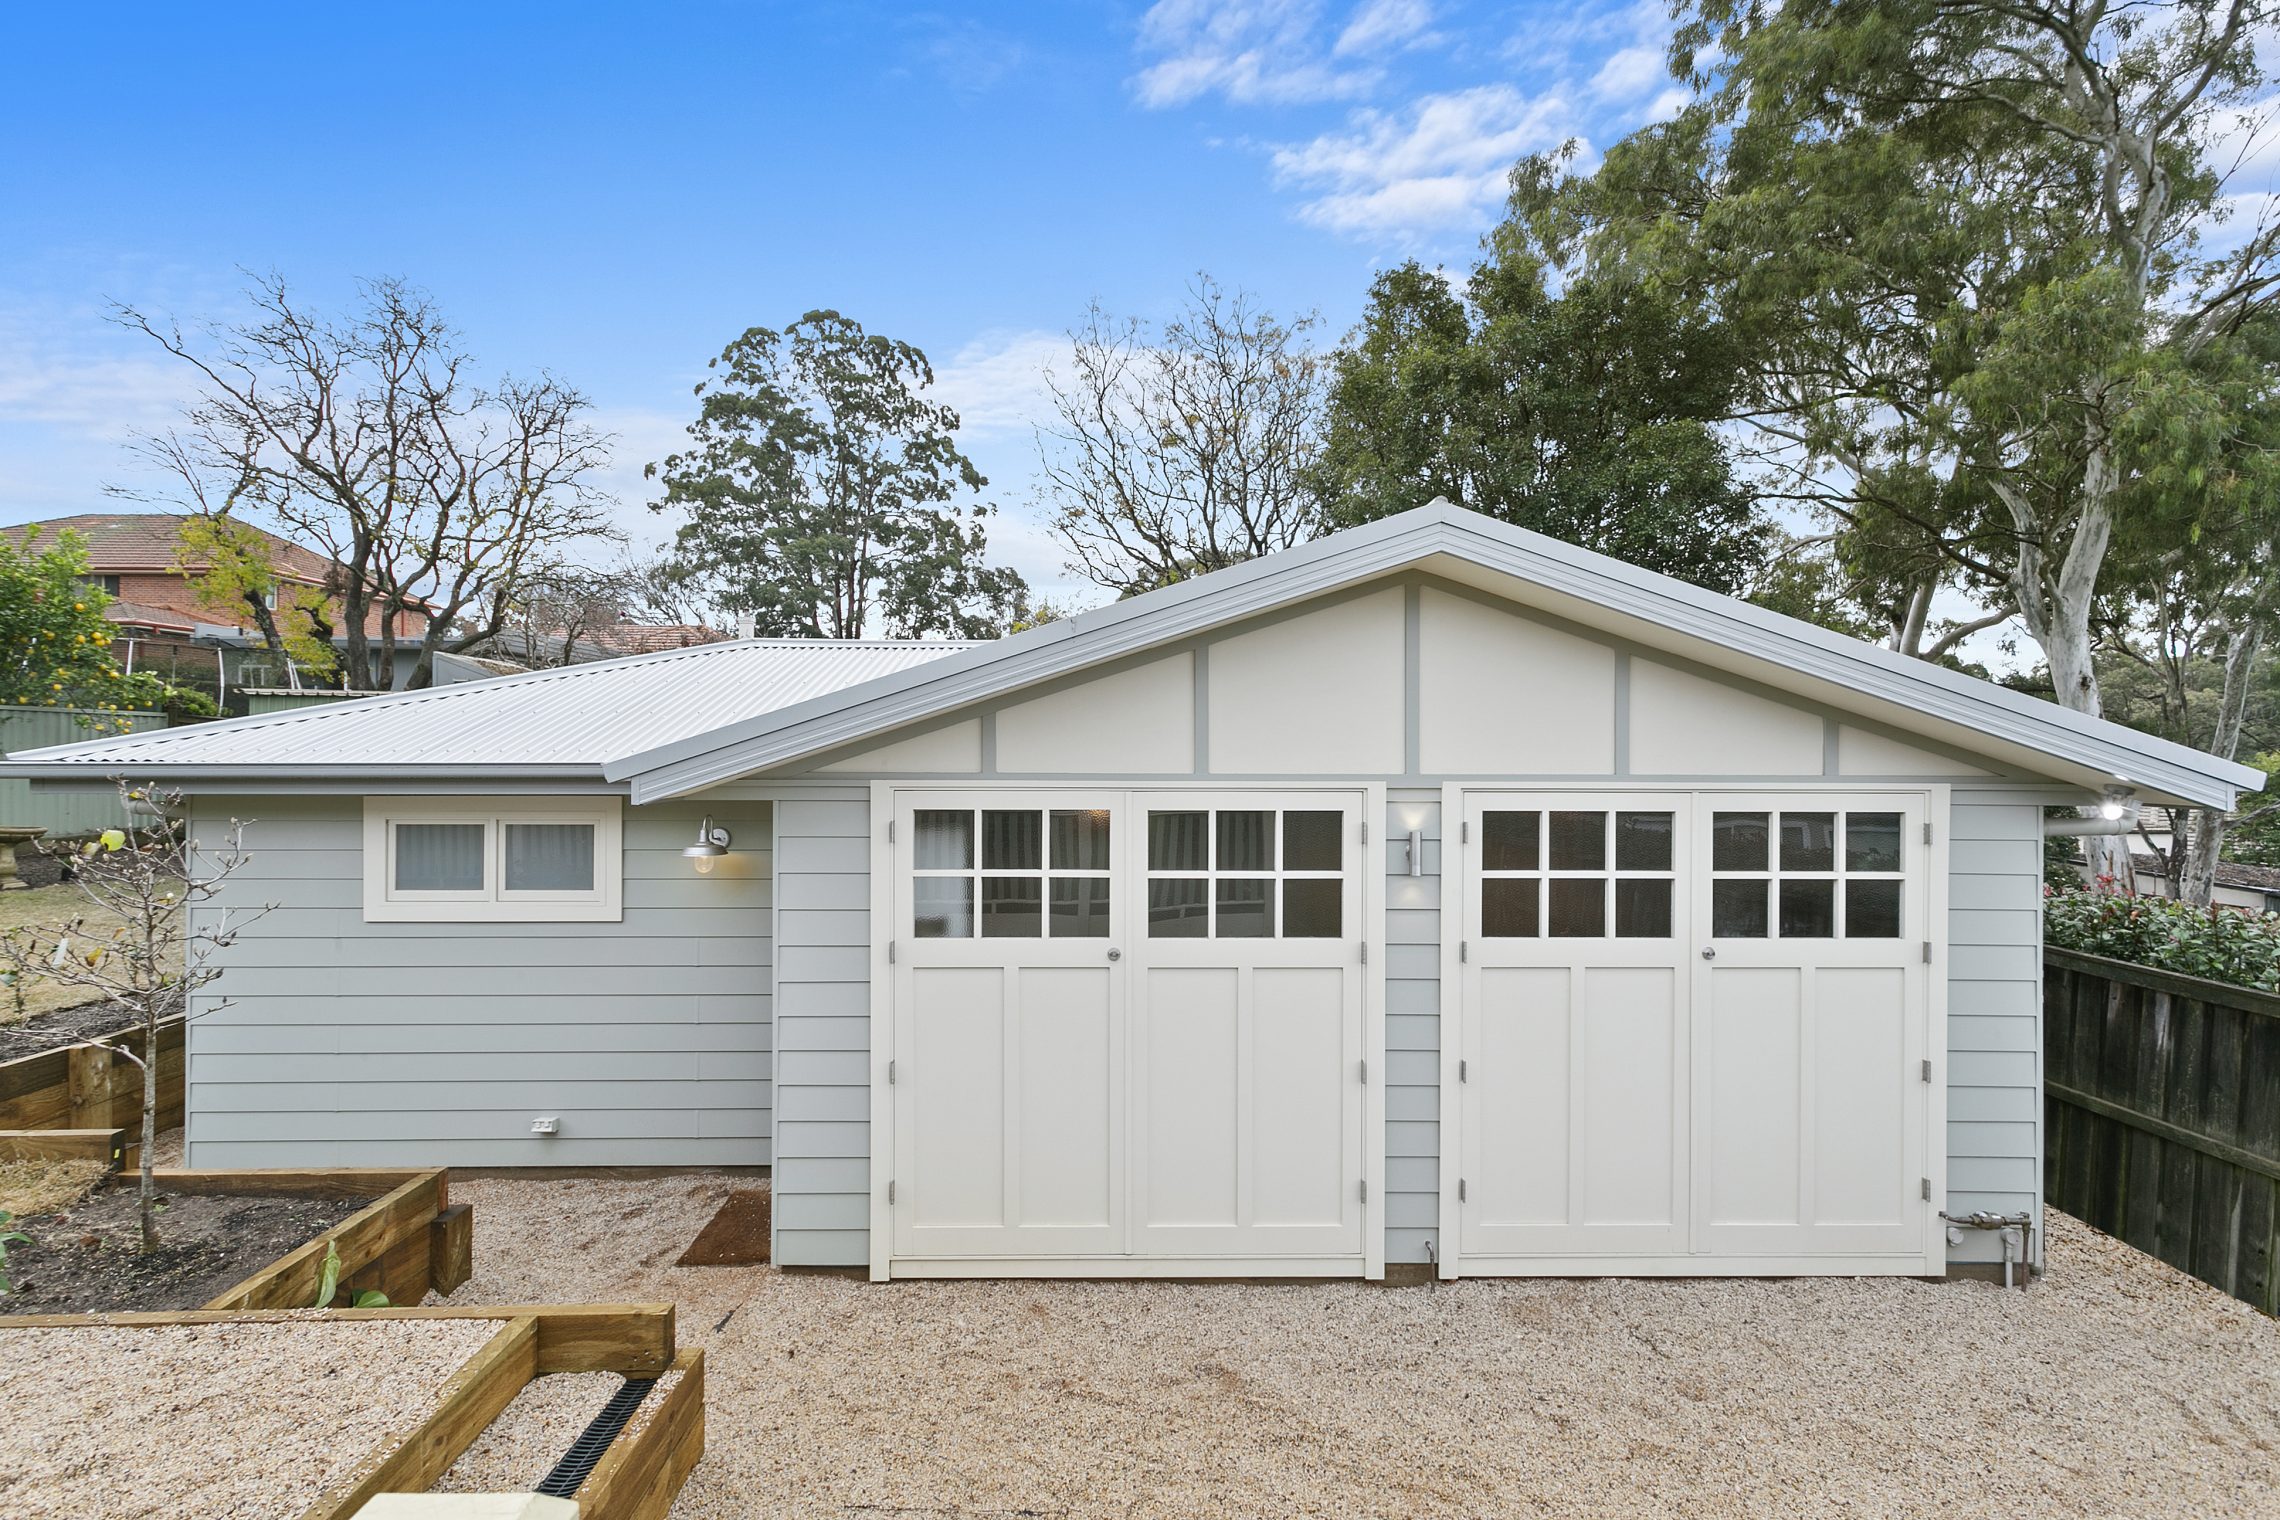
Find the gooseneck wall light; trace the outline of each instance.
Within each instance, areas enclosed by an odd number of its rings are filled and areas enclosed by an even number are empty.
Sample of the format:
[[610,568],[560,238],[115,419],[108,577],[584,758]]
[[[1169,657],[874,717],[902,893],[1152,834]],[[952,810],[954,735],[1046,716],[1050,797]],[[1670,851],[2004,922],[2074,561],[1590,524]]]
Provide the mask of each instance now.
[[732,839],[729,830],[715,827],[709,815],[703,819],[695,841],[681,852],[692,864],[698,874],[709,874],[719,859],[726,855]]

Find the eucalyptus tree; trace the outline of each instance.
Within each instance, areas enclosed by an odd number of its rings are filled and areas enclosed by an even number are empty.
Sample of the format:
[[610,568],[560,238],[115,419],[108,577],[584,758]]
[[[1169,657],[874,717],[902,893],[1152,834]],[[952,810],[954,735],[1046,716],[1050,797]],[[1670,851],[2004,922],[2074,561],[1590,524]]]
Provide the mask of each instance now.
[[923,394],[935,379],[925,355],[915,345],[874,334],[836,311],[815,310],[781,330],[752,327],[711,361],[687,447],[646,469],[664,488],[653,510],[683,514],[670,560],[680,586],[726,611],[746,615],[763,636],[855,638],[882,631],[895,636],[989,637],[1004,629],[1023,600],[1025,585],[1016,571],[987,564],[986,521],[995,509],[979,497],[986,480],[956,445],[957,413]]

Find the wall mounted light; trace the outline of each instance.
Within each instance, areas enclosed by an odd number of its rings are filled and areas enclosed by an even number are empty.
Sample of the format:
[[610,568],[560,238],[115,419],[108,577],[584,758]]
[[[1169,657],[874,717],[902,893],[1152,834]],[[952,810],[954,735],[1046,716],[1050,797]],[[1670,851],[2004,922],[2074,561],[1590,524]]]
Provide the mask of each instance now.
[[2099,806],[2099,816],[2108,821],[2120,821],[2131,811],[2131,801],[2134,796],[2134,788],[2123,785],[2109,785],[2105,790]]
[[715,827],[708,814],[702,821],[695,841],[681,852],[699,874],[709,874],[718,860],[726,854],[732,838],[728,830]]

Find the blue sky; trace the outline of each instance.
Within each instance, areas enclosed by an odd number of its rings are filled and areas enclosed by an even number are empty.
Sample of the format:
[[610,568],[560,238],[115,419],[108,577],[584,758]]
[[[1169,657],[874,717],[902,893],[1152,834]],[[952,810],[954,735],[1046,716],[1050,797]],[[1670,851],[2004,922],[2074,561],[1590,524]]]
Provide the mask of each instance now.
[[1494,216],[1510,160],[1574,136],[1601,145],[1667,108],[1661,5],[1168,0],[1156,5],[1075,2],[1048,6],[728,5],[48,6],[12,8],[0,44],[0,523],[106,507],[105,484],[149,485],[121,448],[134,429],[164,426],[189,393],[178,369],[104,320],[111,300],[195,319],[234,316],[244,269],[281,271],[310,300],[341,306],[360,275],[401,275],[430,291],[489,371],[550,369],[589,393],[620,445],[610,479],[628,530],[654,541],[667,525],[646,512],[640,465],[674,446],[706,359],[737,333],[828,305],[928,351],[1007,517],[995,534],[1002,556],[1049,590],[1065,579],[1029,501],[1038,377],[1090,300],[1143,318],[1167,315],[1199,269],[1285,313],[1318,311],[1333,336],[1352,324],[1375,270],[1408,256],[1463,266]]

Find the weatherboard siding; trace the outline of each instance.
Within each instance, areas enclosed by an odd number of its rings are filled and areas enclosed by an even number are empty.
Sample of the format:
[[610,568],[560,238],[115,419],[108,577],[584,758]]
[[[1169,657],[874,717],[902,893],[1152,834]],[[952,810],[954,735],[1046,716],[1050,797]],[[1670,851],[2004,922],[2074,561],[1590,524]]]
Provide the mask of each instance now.
[[[269,910],[215,961],[224,974],[196,998],[188,1039],[188,1164],[203,1167],[307,1165],[768,1165],[772,1104],[770,812],[765,802],[712,803],[708,811],[735,836],[733,855],[712,876],[698,877],[680,854],[708,808],[695,802],[625,810],[624,919],[605,923],[365,923],[362,916],[362,800],[353,797],[201,798],[191,812],[195,837],[216,845],[233,815],[247,818],[248,866],[229,880],[219,906]],[[529,1122],[540,1114],[560,1119],[557,1137],[533,1136]]]
[[[1439,790],[1392,790],[1387,800],[1385,1025],[1386,1031],[1386,1260],[1390,1263],[1426,1263],[1438,1248],[1440,1125],[1441,980],[1441,811]],[[1409,874],[1408,837],[1412,830],[1420,831],[1423,875]]]
[[867,787],[804,792],[778,801],[775,817],[778,886],[777,1051],[774,1194],[775,1261],[786,1266],[861,1266],[868,1261],[870,1118],[870,812]]

